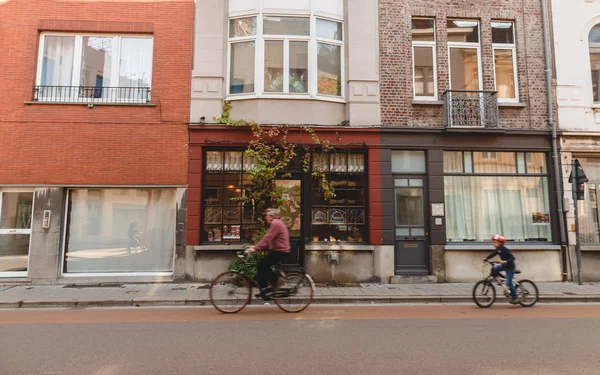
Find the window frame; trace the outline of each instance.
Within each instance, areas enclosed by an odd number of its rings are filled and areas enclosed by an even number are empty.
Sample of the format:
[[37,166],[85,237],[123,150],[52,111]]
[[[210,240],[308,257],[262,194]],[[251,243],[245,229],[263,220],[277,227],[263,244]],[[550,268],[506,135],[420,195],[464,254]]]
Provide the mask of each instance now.
[[[284,99],[315,99],[345,103],[346,92],[345,81],[345,58],[344,41],[345,37],[344,20],[317,14],[313,12],[299,13],[274,13],[261,11],[228,17],[227,22],[227,49],[226,96],[227,100],[235,100],[259,98]],[[255,48],[254,93],[231,93],[231,71],[232,67],[231,54],[231,44],[250,41],[255,41]],[[340,47],[341,95],[337,96],[318,93],[318,43]],[[307,63],[308,75],[308,89],[306,93],[289,93],[289,42],[300,41],[308,43],[308,59]],[[265,41],[283,41],[283,65],[284,77],[283,92],[267,92],[264,87],[265,61]],[[293,35],[264,35],[264,17],[278,17],[309,18],[309,36]],[[256,17],[256,34],[251,36],[237,37],[230,37],[230,25],[232,20],[245,18]],[[340,23],[342,32],[341,41],[317,36],[317,19]]]
[[[413,100],[433,101],[437,101],[439,97],[438,93],[437,78],[437,50],[436,46],[437,40],[437,21],[435,18],[419,17],[412,17],[411,20],[430,20],[434,22],[434,41],[418,41],[412,40],[411,50],[412,54],[413,96]],[[433,96],[420,96],[416,95],[416,83],[415,60],[415,47],[428,48],[432,49],[433,69]],[[412,26],[411,28],[411,36],[412,34]]]
[[[116,82],[116,85],[112,85],[107,87],[121,87],[118,85],[121,59],[121,42],[123,38],[132,39],[150,39],[152,42],[152,64],[151,73],[149,77],[148,100],[130,100],[124,103],[143,103],[151,101],[152,78],[154,71],[154,34],[134,34],[112,33],[104,33],[92,32],[88,33],[82,32],[41,32],[39,36],[35,86],[41,86],[44,52],[47,36],[70,36],[74,37],[73,59],[73,70],[70,82],[70,87],[80,87],[81,73],[81,67],[83,55],[83,37],[102,37],[111,39],[115,49],[111,66],[111,82]],[[85,98],[75,97],[78,93],[75,89],[71,96],[72,103],[86,103]],[[47,96],[40,96],[42,102],[52,102]],[[109,100],[105,103],[120,103],[122,102]],[[68,105],[71,102],[63,102]]]
[[458,89],[452,88],[452,74],[451,55],[450,51],[454,48],[465,49],[475,49],[477,53],[478,65],[478,91],[483,91],[482,61],[481,56],[481,21],[476,19],[468,19],[448,18],[447,22],[448,21],[453,21],[478,22],[478,43],[470,42],[457,42],[448,40],[447,52],[448,56],[448,78],[449,80],[448,89],[452,91],[458,90],[469,91],[474,91],[472,90],[462,89]]
[[491,23],[497,22],[512,23],[513,42],[512,44],[504,43],[492,43],[492,60],[494,76],[494,90],[497,91],[496,81],[497,83],[495,56],[496,58],[496,50],[510,50],[512,53],[513,77],[514,81],[514,88],[515,98],[502,98],[498,95],[498,102],[509,103],[519,103],[519,84],[518,75],[516,41],[516,26],[514,21],[510,20],[494,20],[489,24],[491,29]]

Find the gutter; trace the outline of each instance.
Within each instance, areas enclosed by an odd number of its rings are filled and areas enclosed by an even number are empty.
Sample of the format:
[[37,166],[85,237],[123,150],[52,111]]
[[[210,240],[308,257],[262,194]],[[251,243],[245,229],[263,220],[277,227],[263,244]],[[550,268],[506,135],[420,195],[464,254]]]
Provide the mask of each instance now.
[[568,279],[567,266],[567,243],[565,227],[565,214],[563,206],[564,195],[562,191],[562,187],[560,163],[560,159],[558,154],[557,137],[557,128],[553,114],[553,104],[551,78],[551,69],[549,39],[549,26],[548,7],[547,0],[541,0],[542,14],[544,50],[546,83],[547,99],[548,123],[552,129],[552,158],[554,169],[554,174],[556,190],[560,232],[561,251],[562,259],[562,279],[564,283]]

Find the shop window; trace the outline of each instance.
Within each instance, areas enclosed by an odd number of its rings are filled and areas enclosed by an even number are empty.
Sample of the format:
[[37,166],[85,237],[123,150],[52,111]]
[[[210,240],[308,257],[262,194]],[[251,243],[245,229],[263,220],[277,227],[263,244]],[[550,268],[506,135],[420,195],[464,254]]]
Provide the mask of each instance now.
[[319,155],[313,159],[313,169],[325,171],[334,188],[336,196],[331,199],[325,199],[323,192],[318,187],[313,181],[311,205],[311,238],[313,242],[366,242],[366,185],[365,158],[363,154],[353,153],[336,153]]
[[578,200],[578,210],[580,230],[580,240],[582,243],[595,244],[600,244],[600,226],[599,221],[598,198],[600,195],[600,158],[593,158],[577,157],[581,164],[589,181],[585,185],[585,195],[583,200]]
[[550,210],[548,192],[548,179],[546,165],[546,155],[542,153],[495,152],[493,156],[484,152],[462,152],[444,152],[444,182],[446,209],[446,230],[448,242],[491,241],[491,236],[496,233],[501,233],[510,241],[524,242],[529,241],[551,241]]
[[73,189],[69,191],[68,226],[67,230],[64,266],[64,273],[123,273],[146,272],[172,272],[175,234],[176,189]]

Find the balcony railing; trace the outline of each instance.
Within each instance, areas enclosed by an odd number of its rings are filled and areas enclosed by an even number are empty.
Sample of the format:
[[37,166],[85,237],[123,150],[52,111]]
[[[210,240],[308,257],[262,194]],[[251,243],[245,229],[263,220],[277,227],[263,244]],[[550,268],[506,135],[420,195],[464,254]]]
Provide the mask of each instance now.
[[444,104],[446,119],[445,127],[488,128],[494,128],[498,127],[498,100],[496,91],[477,91],[455,90],[449,90],[444,92]]
[[150,103],[150,93],[151,89],[147,87],[107,87],[85,86],[36,86],[34,94],[34,101],[42,102],[61,103],[85,103],[92,104],[101,103],[124,104],[129,104]]

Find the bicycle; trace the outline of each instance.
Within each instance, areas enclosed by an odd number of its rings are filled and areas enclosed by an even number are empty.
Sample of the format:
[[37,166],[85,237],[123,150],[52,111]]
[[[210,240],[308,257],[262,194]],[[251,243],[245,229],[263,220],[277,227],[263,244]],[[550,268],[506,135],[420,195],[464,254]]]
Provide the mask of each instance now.
[[[490,269],[490,274],[482,280],[478,281],[473,288],[472,297],[474,302],[481,308],[488,308],[493,305],[496,299],[496,291],[493,282],[495,281],[502,287],[505,297],[510,298],[511,296],[510,291],[506,283],[506,276],[500,272],[498,277],[492,276]],[[515,279],[512,280],[518,293],[518,303],[524,307],[531,307],[537,303],[539,299],[539,294],[537,286],[533,281],[527,279],[519,280]],[[492,266],[499,264],[499,262],[484,261]],[[515,274],[520,274],[521,270],[515,270]]]
[[[228,271],[218,275],[210,285],[209,294],[211,304],[219,311],[223,313],[236,313],[242,310],[251,300],[253,287],[259,289],[258,283],[253,277],[244,273],[235,271]],[[290,270],[286,272],[281,264],[277,264],[275,267],[280,276],[278,283],[271,298],[280,309],[289,313],[297,313],[306,309],[312,301],[314,293],[314,283],[310,275],[296,270]],[[237,256],[248,266],[249,254],[247,251]],[[255,297],[260,297],[260,293],[256,293]]]

